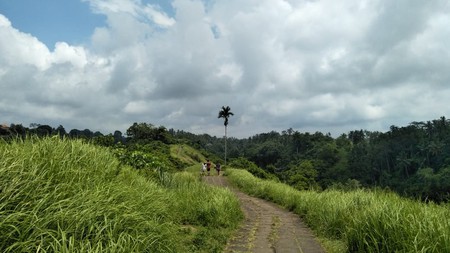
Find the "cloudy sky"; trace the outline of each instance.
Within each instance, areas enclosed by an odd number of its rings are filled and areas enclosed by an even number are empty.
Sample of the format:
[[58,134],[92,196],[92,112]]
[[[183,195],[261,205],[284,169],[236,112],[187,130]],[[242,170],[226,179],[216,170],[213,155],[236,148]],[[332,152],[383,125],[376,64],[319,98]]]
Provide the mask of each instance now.
[[49,124],[54,127],[62,125],[68,130],[75,128],[109,133],[118,130],[124,132],[134,122],[145,122],[160,126],[221,137],[223,133],[223,120],[216,118],[222,105],[230,106],[234,116],[230,118],[228,132],[230,136],[242,138],[274,130],[279,132],[290,128],[302,132],[328,132],[335,136],[354,130],[387,131],[391,125],[404,126],[413,121],[426,121],[450,115],[450,5],[449,1],[397,0],[193,0],[0,0],[0,124],[20,123],[27,127],[31,123]]

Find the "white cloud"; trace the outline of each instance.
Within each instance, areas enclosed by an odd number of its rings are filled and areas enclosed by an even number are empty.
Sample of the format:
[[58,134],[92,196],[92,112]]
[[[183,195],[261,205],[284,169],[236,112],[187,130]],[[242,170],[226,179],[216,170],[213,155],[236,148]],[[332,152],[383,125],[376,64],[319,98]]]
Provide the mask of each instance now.
[[150,19],[158,25],[165,27],[167,27],[171,26],[175,24],[175,20],[172,18],[168,17],[168,15],[162,12],[158,11],[158,9],[153,5],[148,5],[144,7],[143,11],[149,18]]
[[56,43],[54,52],[52,55],[52,63],[58,64],[65,63],[70,63],[75,66],[79,68],[83,68],[88,62],[87,55],[84,48],[82,47],[77,47],[69,46],[67,43],[63,42],[59,42],[57,43]]
[[50,53],[46,46],[36,38],[29,34],[23,33],[12,27],[8,19],[0,13],[0,39],[0,51],[1,55],[0,60],[1,65],[12,66],[18,66],[24,64],[30,64],[37,67],[42,70],[46,69],[49,65],[49,60]]
[[10,27],[11,25],[11,23],[5,16],[1,15],[0,16],[0,27]]
[[91,6],[96,13],[104,14],[109,17],[116,14],[126,14],[131,16],[137,20],[141,22],[145,22],[149,21],[154,23],[160,26],[166,27],[171,26],[175,24],[175,20],[167,15],[167,14],[159,10],[158,6],[149,4],[145,5],[139,0],[130,0],[126,1],[120,0],[82,0],[89,2]]
[[87,0],[94,11],[107,17],[107,26],[96,28],[89,42],[82,46],[59,42],[51,52],[38,38],[15,29],[6,17],[0,15],[0,109],[7,121],[63,124],[68,127],[91,128],[105,131],[124,130],[134,122],[147,122],[172,128],[223,136],[223,123],[216,117],[221,106],[228,104],[236,115],[230,119],[229,135],[242,137],[273,130],[281,131],[291,127],[300,131],[316,131],[331,132],[336,135],[356,129],[381,130],[392,125],[402,125],[412,121],[433,119],[450,113],[446,106],[450,89],[447,85],[450,80],[450,49],[449,6],[443,1],[334,1],[330,0],[308,1],[240,1],[236,0],[198,1],[176,0],[172,2],[174,13],[172,17],[156,4],[146,4],[139,0],[126,1]]
[[148,103],[147,103],[144,101],[132,101],[128,103],[127,103],[124,109],[122,110],[126,113],[133,114],[139,114],[148,113],[149,107]]

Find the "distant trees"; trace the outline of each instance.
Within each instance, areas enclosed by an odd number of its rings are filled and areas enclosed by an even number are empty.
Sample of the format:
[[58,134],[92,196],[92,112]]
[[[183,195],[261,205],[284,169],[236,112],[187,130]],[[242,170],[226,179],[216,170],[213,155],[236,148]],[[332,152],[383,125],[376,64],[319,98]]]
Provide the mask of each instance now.
[[27,129],[27,132],[31,134],[34,134],[38,136],[47,136],[52,135],[53,131],[53,129],[52,127],[48,125],[44,125],[36,123],[31,123],[29,129]]
[[114,140],[114,144],[115,143],[125,142],[125,140],[121,131],[117,130],[116,130],[113,135]]
[[[228,118],[233,115],[230,108],[223,106],[218,118],[224,118],[225,134],[225,157],[231,164],[244,167],[259,177],[278,179],[299,189],[325,189],[329,187],[343,188],[372,187],[388,188],[402,194],[426,200],[445,201],[450,200],[450,121],[444,117],[426,122],[413,122],[404,127],[392,126],[385,132],[372,132],[364,130],[354,130],[335,138],[319,132],[311,133],[301,133],[290,128],[280,133],[273,131],[266,133],[261,133],[245,139],[227,138]],[[57,135],[67,138],[81,138],[91,141],[95,144],[121,149],[126,149],[125,156],[118,155],[136,167],[154,166],[164,164],[168,167],[183,168],[183,163],[173,160],[170,156],[169,144],[177,142],[190,144],[215,160],[220,160],[224,151],[223,139],[205,134],[198,135],[180,130],[167,130],[162,126],[157,127],[149,123],[135,123],[128,128],[125,136],[119,131],[106,135],[86,129],[82,130],[74,129],[67,132],[61,124],[56,129],[49,126],[34,123],[28,128],[18,124],[4,125],[0,126],[0,138],[8,139],[12,136],[24,137],[28,135],[45,136]],[[154,159],[160,156],[165,158],[158,162]]]
[[93,134],[95,133],[88,129],[80,130],[76,129],[72,129],[69,133],[69,137],[74,138],[82,138],[91,139],[96,135],[102,135],[101,133]]
[[25,137],[27,132],[27,129],[21,124],[11,124],[10,129],[11,133],[14,135],[21,137]]
[[9,136],[11,134],[10,127],[9,127],[6,125],[0,125],[0,136]]
[[353,144],[349,154],[349,168],[351,172],[350,176],[366,186],[375,186],[388,187],[400,193],[424,199],[441,201],[450,199],[450,181],[439,180],[443,178],[449,178],[450,158],[450,123],[444,116],[439,119],[426,122],[413,122],[403,127],[391,126],[389,131],[382,133],[365,131],[363,136],[358,132],[356,139],[354,133],[351,139]]
[[154,141],[160,141],[164,143],[168,144],[172,142],[172,137],[169,133],[166,128],[162,126],[158,127],[148,123],[135,123],[127,129],[126,133],[130,141],[134,142],[143,143]]
[[[355,130],[335,138],[319,132],[313,133],[303,133],[290,129],[280,132],[273,131],[255,135],[246,139],[228,139],[228,148],[234,151],[229,154],[230,163],[239,157],[245,158],[263,169],[267,172],[275,174],[281,180],[299,189],[335,187],[339,188],[346,187],[353,189],[359,187],[385,187],[404,195],[430,200],[445,201],[450,198],[450,145],[450,122],[444,116],[439,119],[423,122],[415,122],[403,127],[393,126],[386,132],[372,132],[365,130]],[[196,146],[217,154],[224,151],[220,148],[219,139],[211,136],[186,135],[187,139],[195,140]]]
[[63,135],[64,137],[67,133],[65,129],[62,125],[59,125],[56,129],[57,134],[62,137]]
[[51,127],[50,125],[35,123],[31,123],[29,127],[25,127],[21,124],[12,124],[8,127],[9,126],[2,126],[0,130],[7,129],[3,138],[12,136],[17,137],[25,138],[27,135],[32,136],[44,137],[49,136],[59,135],[62,139],[64,137],[75,138],[82,138],[90,140],[94,138],[103,136],[103,133],[99,132],[100,131],[93,132],[89,129],[80,130],[76,129],[73,129],[68,132],[65,130],[64,126],[60,125],[56,128]]
[[47,125],[40,125],[36,128],[36,132],[38,136],[48,136],[52,134],[53,130],[51,126]]
[[[101,145],[106,145],[118,143],[124,143],[128,140],[137,143],[137,142],[142,143],[154,141],[160,141],[167,144],[172,142],[172,137],[166,129],[166,128],[162,126],[156,127],[149,123],[135,123],[128,128],[126,133],[128,137],[124,137],[121,131],[117,130],[112,134],[105,135],[98,131],[94,132],[89,129],[80,130],[78,129],[71,129],[68,133],[66,130],[61,124],[57,128],[53,128],[49,125],[36,123],[31,123],[29,128],[25,127],[20,124],[2,125],[0,129],[0,135],[4,138],[11,136],[19,136],[24,138],[27,135],[35,135],[41,137],[56,135],[61,137],[76,138],[81,138],[89,140],[95,140],[99,143],[104,143]],[[112,140],[109,140],[110,136]]]

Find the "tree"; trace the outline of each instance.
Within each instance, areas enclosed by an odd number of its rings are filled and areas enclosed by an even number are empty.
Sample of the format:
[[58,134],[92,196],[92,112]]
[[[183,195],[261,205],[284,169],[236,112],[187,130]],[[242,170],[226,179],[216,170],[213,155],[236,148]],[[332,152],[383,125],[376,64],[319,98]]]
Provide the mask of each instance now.
[[40,125],[36,128],[36,132],[38,136],[48,136],[52,134],[53,130],[51,126],[47,125]]
[[228,106],[222,106],[222,109],[219,111],[218,118],[222,118],[224,119],[225,133],[224,139],[225,141],[225,164],[226,166],[227,156],[227,131],[228,119],[229,117],[235,115],[231,112],[231,108]]
[[67,133],[65,129],[62,125],[59,125],[57,129],[56,127],[56,130],[55,130],[57,134],[61,137],[65,136]]
[[142,143],[140,144],[148,143],[154,141],[160,141],[164,143],[168,144],[172,142],[171,137],[166,128],[162,126],[156,127],[149,123],[135,123],[127,129],[126,133],[130,141],[134,143]]
[[154,125],[147,123],[135,123],[127,129],[126,134],[130,139],[136,142],[137,141],[142,140],[140,141],[145,141],[152,140],[153,134]]
[[[11,124],[9,130],[14,134],[23,138],[25,137],[27,133],[27,129],[21,124]],[[1,131],[1,126],[0,129]]]
[[9,136],[11,133],[10,128],[6,125],[0,125],[0,136]]
[[289,169],[286,173],[289,175],[287,180],[290,185],[299,190],[307,190],[312,188],[316,188],[318,185],[316,179],[318,175],[318,171],[314,167],[313,162],[309,160],[304,160],[298,164],[293,163],[289,165]]
[[117,130],[114,133],[113,138],[114,136],[114,143],[120,143],[118,142],[122,143],[124,140],[124,138],[121,131]]

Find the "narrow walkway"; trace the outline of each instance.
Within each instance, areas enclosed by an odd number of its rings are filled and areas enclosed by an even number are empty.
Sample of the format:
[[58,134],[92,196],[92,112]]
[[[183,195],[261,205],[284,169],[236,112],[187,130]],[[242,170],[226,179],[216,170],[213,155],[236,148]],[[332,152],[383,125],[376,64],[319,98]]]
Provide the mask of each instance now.
[[212,185],[230,188],[240,200],[242,210],[245,216],[245,220],[235,235],[228,243],[224,252],[229,253],[251,252],[260,253],[323,253],[325,252],[316,239],[309,228],[302,222],[298,216],[270,202],[250,196],[230,186],[226,177],[220,176],[204,176],[204,181]]

